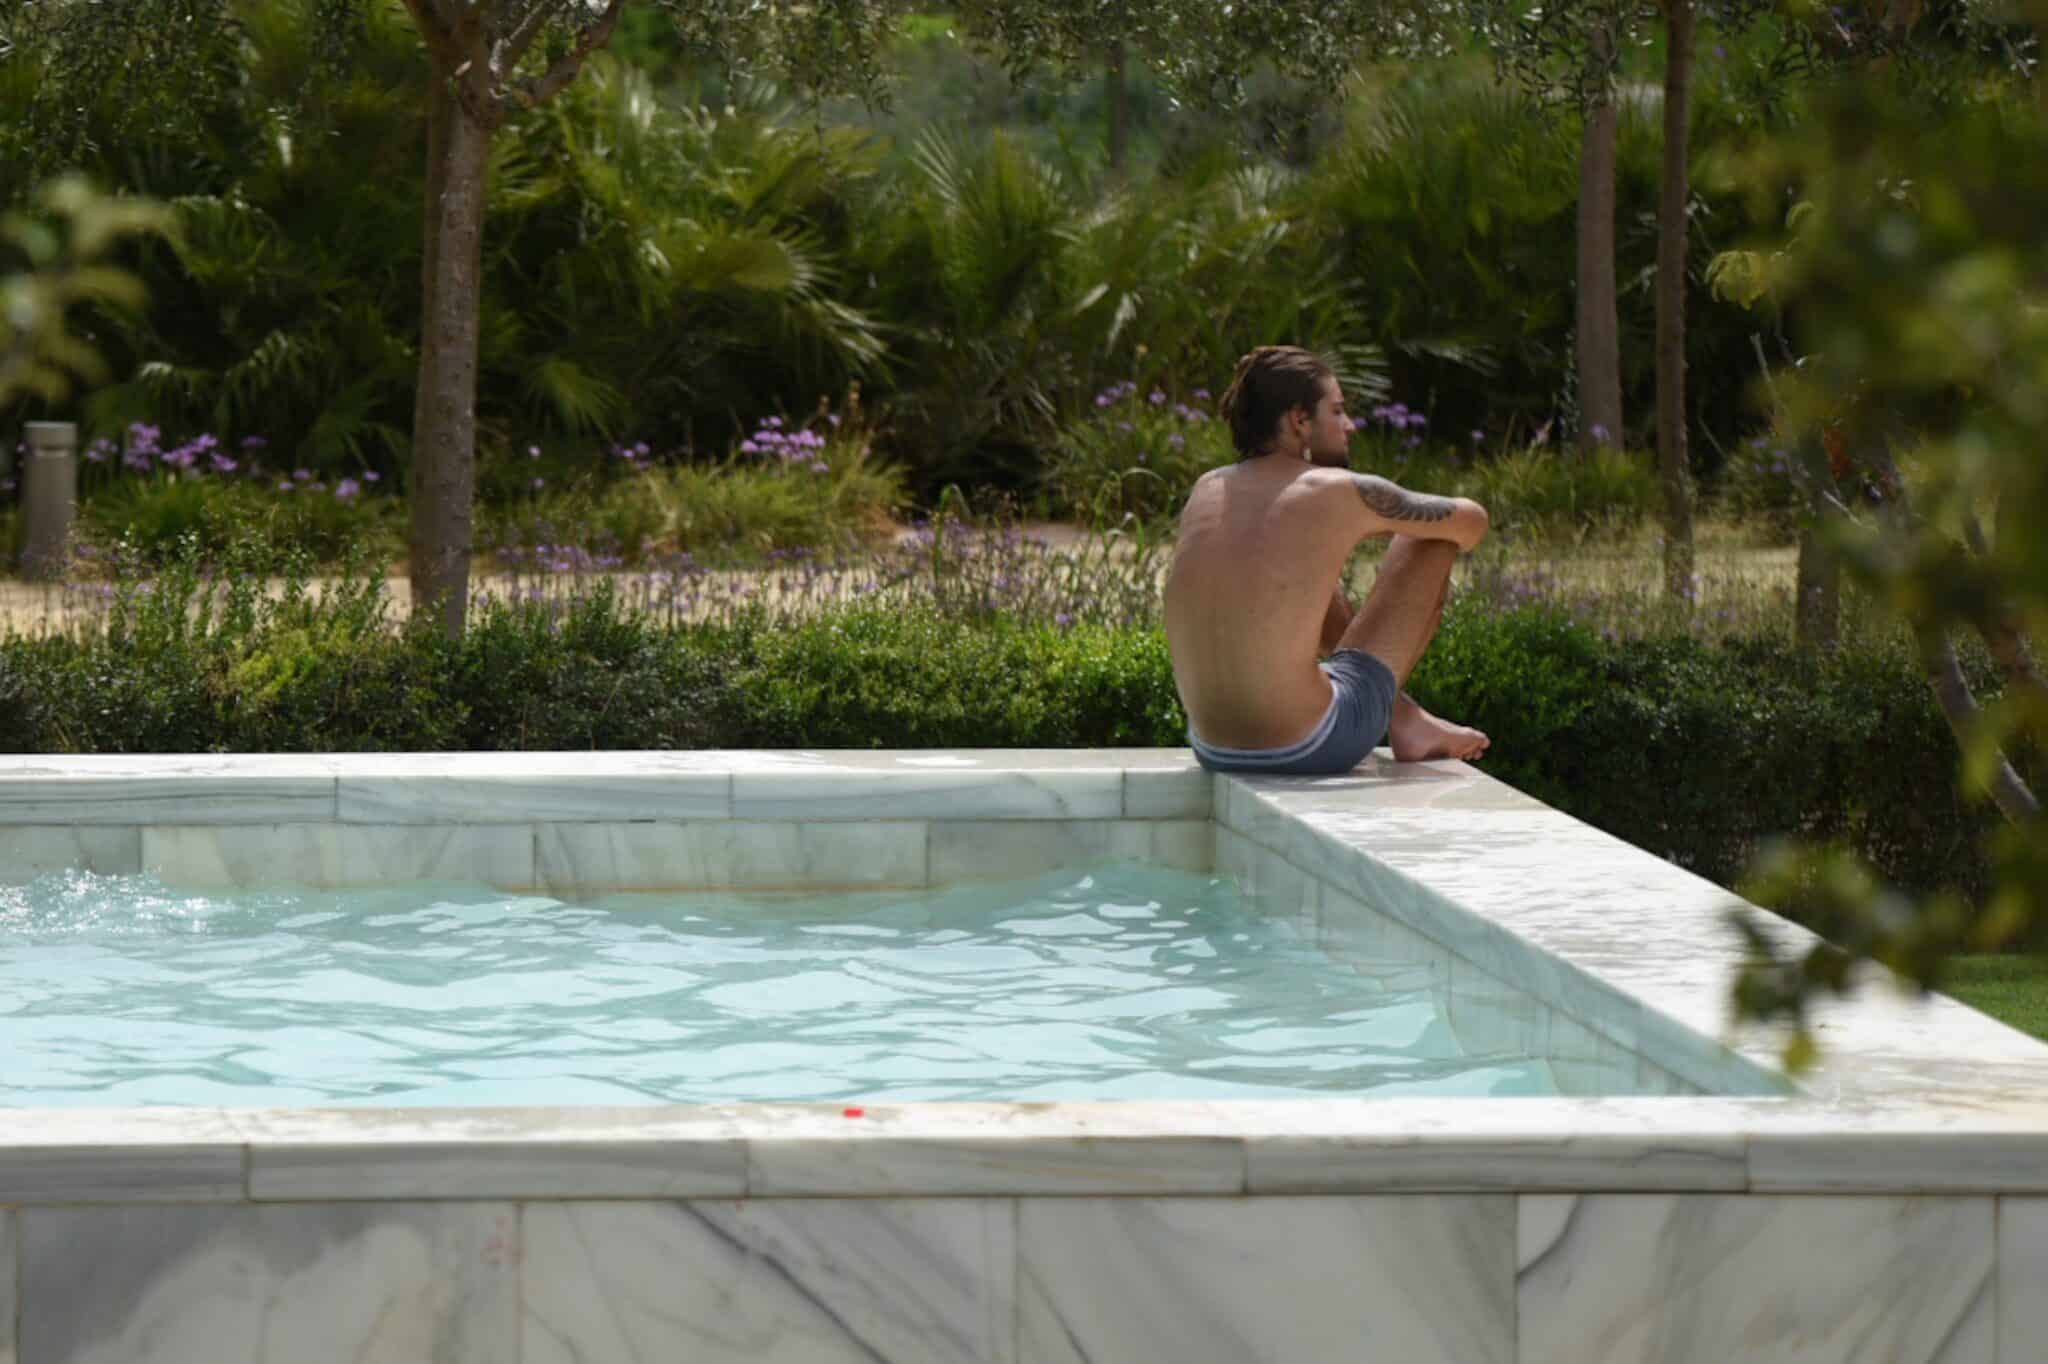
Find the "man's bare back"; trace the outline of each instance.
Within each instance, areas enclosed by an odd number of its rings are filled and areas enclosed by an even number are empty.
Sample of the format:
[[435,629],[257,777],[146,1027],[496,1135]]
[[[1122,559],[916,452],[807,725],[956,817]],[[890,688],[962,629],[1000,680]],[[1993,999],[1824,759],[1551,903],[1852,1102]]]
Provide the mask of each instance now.
[[1181,696],[1196,732],[1215,743],[1244,748],[1276,747],[1295,741],[1316,724],[1330,700],[1330,685],[1316,664],[1329,594],[1358,539],[1333,513],[1327,480],[1344,477],[1298,461],[1259,459],[1212,471],[1199,480],[1182,514],[1175,554],[1165,590],[1165,623]]
[[[1185,506],[1165,594],[1166,629],[1179,693],[1201,746],[1246,751],[1247,763],[1305,741],[1337,704],[1336,677],[1318,664],[1318,654],[1356,650],[1383,687],[1404,682],[1437,627],[1453,560],[1486,533],[1485,512],[1474,502],[1407,492],[1386,479],[1345,471],[1350,427],[1335,381],[1324,376],[1317,404],[1293,408],[1258,454],[1202,476]],[[1403,693],[1394,700],[1385,733],[1398,760],[1478,756],[1488,744],[1483,733],[1433,717]],[[1354,614],[1336,584],[1357,543],[1375,535],[1392,537],[1368,603]]]

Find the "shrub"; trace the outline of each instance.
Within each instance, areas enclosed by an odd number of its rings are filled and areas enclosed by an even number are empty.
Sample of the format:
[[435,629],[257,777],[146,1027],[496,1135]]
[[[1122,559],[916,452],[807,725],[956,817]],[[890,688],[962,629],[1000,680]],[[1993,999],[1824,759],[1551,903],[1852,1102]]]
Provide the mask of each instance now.
[[767,553],[797,549],[852,549],[891,529],[907,498],[900,473],[875,458],[872,432],[859,423],[857,404],[849,406],[850,423],[830,411],[801,427],[768,417],[727,458],[714,464],[656,464],[647,443],[615,447],[610,459],[551,487],[545,475],[525,472],[546,467],[539,446],[532,446],[519,474],[494,476],[503,490],[524,476],[528,487],[485,505],[480,545],[513,566],[593,549],[595,567],[645,563],[665,553],[687,552],[701,560],[755,560]]
[[1435,712],[1484,729],[1493,741],[1483,768],[1594,825],[1729,886],[1764,840],[1792,832],[1858,845],[1896,883],[1918,889],[1949,886],[1980,894],[1985,884],[1981,838],[1994,817],[1959,791],[1957,748],[1905,646],[1873,641],[1812,657],[1780,637],[1706,641],[1682,635],[1610,641],[1552,607],[1537,605],[1497,614],[1467,596],[1447,610],[1443,629],[1410,680],[1416,698]]
[[215,436],[205,432],[165,450],[158,428],[135,422],[128,428],[119,457],[110,438],[95,439],[84,452],[82,525],[87,541],[105,550],[119,543],[144,564],[164,565],[189,544],[204,558],[218,561],[231,552],[251,571],[271,573],[299,554],[326,563],[370,547],[386,555],[398,551],[403,510],[392,499],[368,495],[379,477],[374,472],[329,483],[306,468],[281,476],[266,472],[257,461],[261,438],[246,438],[233,456]]
[[1042,479],[1042,494],[1051,513],[1091,524],[1113,524],[1128,516],[1151,522],[1167,521],[1177,515],[1197,479],[1210,469],[1229,464],[1237,457],[1227,425],[1205,408],[1211,397],[1207,390],[1196,389],[1187,400],[1173,399],[1161,388],[1150,388],[1141,399],[1136,384],[1126,380],[1095,395],[1092,414],[1063,427],[1047,460]]
[[[247,573],[207,579],[185,558],[147,587],[123,582],[104,620],[73,635],[0,639],[0,741],[13,751],[141,752],[738,747],[1180,746],[1186,730],[1162,633],[1154,626],[1021,615],[979,596],[927,592],[841,604],[798,618],[740,605],[710,624],[671,625],[626,606],[603,582],[565,600],[480,601],[462,641],[385,620],[382,581],[360,567],[313,593],[300,575],[274,600]],[[1816,659],[1775,638],[1704,641],[1683,634],[1614,642],[1544,605],[1502,611],[1470,593],[1456,598],[1409,685],[1421,704],[1492,736],[1484,770],[1620,837],[1730,886],[1765,840],[1791,832],[1858,848],[1901,887],[1983,893],[1986,811],[1960,794],[1956,748],[1905,645],[1868,642]]]
[[1460,492],[1486,505],[1494,530],[1525,532],[1554,537],[1625,530],[1637,524],[1652,507],[1660,489],[1648,459],[1606,446],[1587,454],[1532,446],[1475,462],[1459,482]]

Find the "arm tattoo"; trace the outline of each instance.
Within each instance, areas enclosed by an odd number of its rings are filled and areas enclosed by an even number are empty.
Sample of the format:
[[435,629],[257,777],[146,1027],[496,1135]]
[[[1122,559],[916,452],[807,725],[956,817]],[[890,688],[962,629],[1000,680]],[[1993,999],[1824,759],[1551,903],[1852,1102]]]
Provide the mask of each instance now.
[[1451,516],[1456,508],[1452,498],[1410,492],[1382,477],[1366,474],[1354,474],[1351,478],[1360,497],[1372,511],[1389,520],[1422,523],[1441,521]]

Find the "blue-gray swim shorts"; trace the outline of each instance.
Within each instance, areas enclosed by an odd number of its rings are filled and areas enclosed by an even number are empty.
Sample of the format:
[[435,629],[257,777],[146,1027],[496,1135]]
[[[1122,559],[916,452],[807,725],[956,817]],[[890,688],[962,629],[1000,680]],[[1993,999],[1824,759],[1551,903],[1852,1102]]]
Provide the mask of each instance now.
[[1187,736],[1200,765],[1207,770],[1286,775],[1327,775],[1348,772],[1365,758],[1386,733],[1398,687],[1390,668],[1375,656],[1357,649],[1341,649],[1319,665],[1331,680],[1332,700],[1318,725],[1308,736],[1294,744],[1272,749],[1239,749],[1206,744],[1189,729]]

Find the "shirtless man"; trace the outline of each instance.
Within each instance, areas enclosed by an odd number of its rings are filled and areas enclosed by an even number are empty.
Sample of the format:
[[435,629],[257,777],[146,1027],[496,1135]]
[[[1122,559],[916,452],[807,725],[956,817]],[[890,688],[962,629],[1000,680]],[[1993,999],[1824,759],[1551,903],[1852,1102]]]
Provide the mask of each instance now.
[[[1184,508],[1165,594],[1165,621],[1174,672],[1197,759],[1207,770],[1292,774],[1343,774],[1359,763],[1386,736],[1397,761],[1478,757],[1489,744],[1484,733],[1434,717],[1400,690],[1438,627],[1453,563],[1487,534],[1488,515],[1476,501],[1407,492],[1384,477],[1347,471],[1351,426],[1335,376],[1314,354],[1292,347],[1263,347],[1244,357],[1221,405],[1241,459],[1201,476]],[[1337,579],[1356,545],[1371,535],[1392,537],[1369,596],[1354,615]]]

